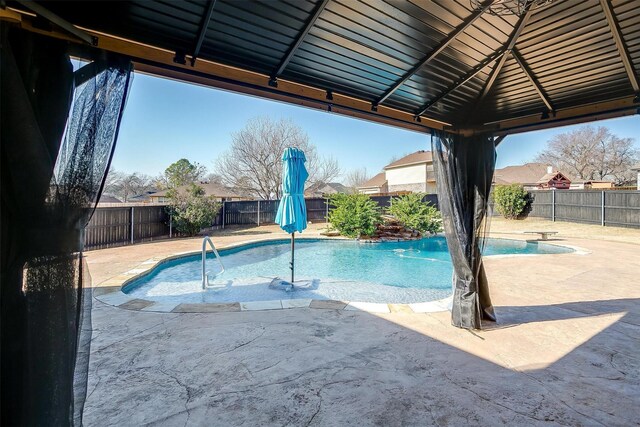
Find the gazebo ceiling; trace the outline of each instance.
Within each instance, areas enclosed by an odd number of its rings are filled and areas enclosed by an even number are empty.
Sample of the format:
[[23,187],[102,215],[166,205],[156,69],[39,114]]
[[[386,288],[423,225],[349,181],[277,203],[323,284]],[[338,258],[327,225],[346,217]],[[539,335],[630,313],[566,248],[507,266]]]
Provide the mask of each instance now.
[[[640,0],[556,0],[525,11],[521,16],[514,14],[496,15],[489,10],[505,0],[484,1],[456,0],[375,0],[195,1],[133,1],[113,2],[38,2],[40,6],[97,37],[98,47],[131,56],[139,70],[183,80],[264,96],[424,131],[433,128],[504,133],[638,113],[640,55]],[[39,32],[49,31],[24,14],[21,26]],[[23,11],[34,8],[26,2],[6,2],[10,8]]]

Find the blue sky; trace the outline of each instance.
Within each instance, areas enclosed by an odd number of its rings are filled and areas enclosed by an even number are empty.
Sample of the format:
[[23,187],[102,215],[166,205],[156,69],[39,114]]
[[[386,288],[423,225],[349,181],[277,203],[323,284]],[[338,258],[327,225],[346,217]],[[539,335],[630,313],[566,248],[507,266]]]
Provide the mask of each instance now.
[[[229,147],[232,133],[243,128],[249,119],[264,115],[275,119],[290,118],[305,130],[320,153],[337,157],[344,172],[365,166],[370,174],[377,173],[392,158],[430,147],[430,139],[428,135],[320,111],[140,74],[135,74],[122,123],[113,163],[116,170],[128,172],[136,171],[154,176],[160,174],[171,163],[181,158],[201,163],[214,173],[214,160]],[[498,167],[524,163],[531,160],[554,134],[570,130],[573,126],[532,132],[507,137],[498,148]],[[596,124],[608,126],[617,136],[634,138],[640,150],[640,116],[601,121]]]

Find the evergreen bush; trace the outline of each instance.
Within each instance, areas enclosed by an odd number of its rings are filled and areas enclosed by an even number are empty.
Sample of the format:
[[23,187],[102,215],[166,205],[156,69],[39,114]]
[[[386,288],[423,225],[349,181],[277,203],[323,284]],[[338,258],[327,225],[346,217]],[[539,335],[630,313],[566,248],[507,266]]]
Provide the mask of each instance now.
[[335,229],[345,236],[355,238],[373,235],[376,230],[378,225],[382,222],[381,217],[381,211],[377,203],[371,199],[368,195],[362,194],[344,194],[338,193],[330,196],[329,203],[333,207],[329,213],[328,219],[333,229]]
[[393,199],[392,203],[386,211],[393,216],[406,227],[419,231],[424,234],[427,233],[434,234],[442,230],[442,218],[440,213],[437,208],[428,202],[423,202],[424,193],[410,193]]
[[508,219],[516,219],[522,214],[529,200],[529,194],[520,184],[512,184],[510,185],[499,185],[494,188],[492,194],[495,210]]
[[178,232],[193,236],[200,232],[204,227],[210,227],[221,208],[221,203],[215,201],[213,197],[207,196],[202,188],[192,183],[186,190],[178,191],[175,189],[170,190],[167,195],[170,200],[167,210],[172,217],[173,226]]

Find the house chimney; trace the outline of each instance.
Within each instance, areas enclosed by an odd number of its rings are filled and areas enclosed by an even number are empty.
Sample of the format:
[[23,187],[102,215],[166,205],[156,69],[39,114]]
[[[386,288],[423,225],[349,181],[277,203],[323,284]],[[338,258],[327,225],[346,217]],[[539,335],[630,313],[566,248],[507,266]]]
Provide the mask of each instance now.
[[547,174],[549,174],[553,173],[553,167],[549,165],[548,167],[547,165]]

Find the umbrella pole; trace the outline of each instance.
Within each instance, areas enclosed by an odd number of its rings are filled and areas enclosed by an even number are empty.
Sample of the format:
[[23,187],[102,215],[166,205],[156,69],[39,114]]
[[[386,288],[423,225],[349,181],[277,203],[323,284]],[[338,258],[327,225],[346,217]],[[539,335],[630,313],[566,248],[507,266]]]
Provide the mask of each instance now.
[[291,274],[291,282],[293,285],[294,279],[294,260],[295,254],[294,256],[295,242],[295,233],[294,231],[291,235],[291,260],[290,264]]

